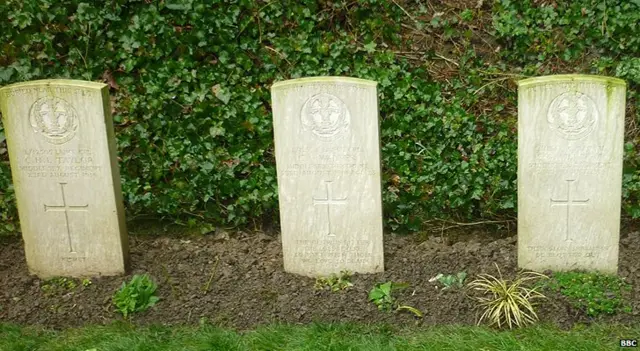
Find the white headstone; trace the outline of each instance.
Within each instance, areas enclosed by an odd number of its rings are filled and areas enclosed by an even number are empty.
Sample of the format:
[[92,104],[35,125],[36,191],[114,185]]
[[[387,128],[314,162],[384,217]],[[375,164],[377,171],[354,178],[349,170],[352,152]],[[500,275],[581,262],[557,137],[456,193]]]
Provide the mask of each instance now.
[[284,265],[285,271],[308,276],[327,275],[345,270],[362,273],[383,272],[382,216],[377,94],[376,82],[353,78],[331,77],[312,77],[275,83],[272,88],[275,141]]
[[626,83],[619,79],[597,76],[575,75],[559,75],[527,79],[519,82],[518,101],[518,267],[539,271],[548,269],[561,271],[579,269],[617,274],[621,196],[623,139]]
[[40,277],[114,275],[125,273],[128,260],[128,251],[119,173],[107,84],[70,80],[42,80],[11,85],[0,89],[0,100],[22,232],[29,270]]

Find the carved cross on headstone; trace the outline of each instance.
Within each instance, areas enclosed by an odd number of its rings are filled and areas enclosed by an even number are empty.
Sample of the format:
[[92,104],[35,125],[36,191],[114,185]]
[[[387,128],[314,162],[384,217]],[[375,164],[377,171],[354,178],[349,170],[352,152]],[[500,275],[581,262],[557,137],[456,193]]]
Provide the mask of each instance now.
[[72,242],[69,221],[68,212],[88,212],[88,205],[75,206],[67,205],[65,196],[64,187],[67,183],[59,183],[61,187],[62,196],[62,200],[63,206],[58,206],[44,205],[45,212],[64,212],[67,232],[68,241],[70,253],[75,253]]
[[327,205],[327,210],[328,236],[335,236],[335,233],[332,232],[330,211],[331,205],[345,205],[347,197],[335,199],[332,196],[332,192],[331,185],[332,181],[325,181],[326,191],[327,196],[323,199],[318,199],[314,197],[313,202],[314,205]]
[[572,242],[569,234],[570,226],[570,209],[572,205],[586,205],[589,201],[589,199],[579,200],[572,198],[571,187],[572,182],[576,182],[575,178],[570,180],[566,180],[567,184],[567,195],[566,199],[559,200],[555,200],[551,197],[551,206],[566,206],[566,220],[565,241]]

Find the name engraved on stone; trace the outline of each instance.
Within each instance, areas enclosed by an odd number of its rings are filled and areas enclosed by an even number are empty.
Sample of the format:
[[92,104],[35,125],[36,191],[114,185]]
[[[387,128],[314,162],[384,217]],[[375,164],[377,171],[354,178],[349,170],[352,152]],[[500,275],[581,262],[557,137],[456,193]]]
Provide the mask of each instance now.
[[92,150],[88,149],[26,149],[19,160],[18,168],[26,173],[27,177],[32,178],[54,178],[58,177],[69,178],[93,178],[97,177],[101,167],[95,165],[95,156]]
[[585,163],[593,162],[593,160],[600,160],[600,162],[606,160],[605,151],[603,147],[563,147],[565,148],[554,146],[536,146],[534,149],[534,154],[537,162],[544,163],[564,163],[570,165],[578,165]]
[[323,175],[327,176],[340,175],[369,175],[374,174],[372,170],[368,169],[366,164],[362,163],[363,164],[289,164],[288,167],[283,174],[289,176],[312,175]]
[[600,253],[590,252],[536,252],[535,255],[536,258],[578,258],[582,257],[589,258],[595,258],[600,256]]
[[327,234],[325,235],[331,236],[335,236],[335,233],[332,232],[331,219],[331,205],[347,205],[347,195],[343,198],[334,199],[332,196],[332,191],[331,187],[332,181],[325,181],[326,198],[322,199],[312,198],[314,206],[317,205],[327,205]]
[[549,108],[547,116],[547,121],[550,127],[556,131],[562,137],[568,140],[575,140],[583,138],[593,131],[598,119],[598,114],[596,106],[593,100],[586,95],[575,91],[571,91],[560,94],[552,101]]
[[361,161],[366,160],[363,149],[359,147],[337,147],[328,146],[324,147],[301,147],[291,148],[290,151],[294,163],[287,163],[283,171],[283,175],[289,176],[318,175],[329,177],[344,175],[369,175],[373,174],[373,170],[369,168],[367,164]]
[[527,164],[530,169],[529,174],[531,175],[552,174],[556,174],[558,169],[561,168],[567,171],[575,172],[580,175],[597,175],[606,174],[611,163],[607,162],[603,162],[601,163],[585,163],[578,165],[569,165],[562,163],[531,163]]
[[88,95],[86,90],[72,87],[48,86],[46,87],[29,87],[17,88],[6,90],[2,92],[2,97],[7,98],[17,96],[22,96],[30,94],[38,93],[43,94],[63,94],[68,95],[83,96],[83,97]]
[[611,248],[607,246],[579,245],[574,245],[570,244],[567,246],[550,246],[530,245],[525,248],[533,253],[533,257],[542,259],[545,258],[579,258],[583,257],[592,259],[596,258],[603,257],[602,253],[607,251]]
[[323,84],[307,84],[309,85],[302,86],[290,85],[281,87],[280,89],[289,93],[300,94],[304,94],[309,92],[309,91],[325,93],[328,93],[332,95],[337,93],[344,94],[354,93],[361,92],[367,93],[370,89],[364,87],[339,85],[339,86]]
[[69,222],[69,212],[88,212],[89,205],[68,205],[66,201],[64,186],[67,184],[65,183],[59,183],[61,188],[62,197],[62,201],[63,205],[61,206],[44,205],[45,212],[64,212],[69,248],[69,253],[76,253],[73,246],[70,227]]
[[321,93],[310,97],[302,107],[301,116],[301,121],[303,130],[312,132],[313,134],[321,139],[329,140],[333,140],[345,134],[348,130],[350,122],[350,113],[345,103],[341,99],[331,94],[325,93]]
[[344,264],[349,264],[362,265],[371,259],[373,255],[367,249],[371,243],[369,240],[339,240],[334,239],[330,240],[297,240],[298,250],[293,256],[298,259],[306,263],[324,264],[334,262],[338,262]]
[[359,147],[333,147],[324,145],[321,147],[298,147],[290,148],[289,152],[293,155],[296,162],[299,163],[332,163],[347,164],[356,163],[358,159],[363,158],[363,149]]
[[47,97],[36,100],[30,109],[29,118],[30,123],[34,131],[44,136],[46,141],[53,144],[63,144],[74,138],[78,129],[78,118],[75,109],[66,101],[57,97]]
[[570,238],[570,210],[571,206],[576,205],[587,205],[590,199],[579,200],[572,198],[571,187],[572,183],[576,181],[575,179],[566,180],[567,184],[567,198],[563,200],[555,200],[552,198],[550,199],[551,203],[551,206],[566,206],[566,211],[565,242],[570,242],[574,241]]
[[601,246],[597,245],[593,246],[578,245],[574,245],[570,244],[565,246],[556,246],[534,245],[530,245],[525,248],[533,252],[545,252],[547,251],[551,252],[571,250],[572,251],[605,251],[611,248],[608,246]]

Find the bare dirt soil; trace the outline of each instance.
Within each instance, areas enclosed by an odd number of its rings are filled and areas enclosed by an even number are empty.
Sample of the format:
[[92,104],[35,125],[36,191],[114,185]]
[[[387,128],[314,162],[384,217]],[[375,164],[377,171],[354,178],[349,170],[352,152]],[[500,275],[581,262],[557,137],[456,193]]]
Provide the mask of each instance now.
[[[367,275],[357,274],[352,277],[353,287],[339,292],[314,289],[315,279],[283,272],[281,243],[277,234],[218,231],[214,234],[196,237],[167,237],[131,236],[132,269],[126,277],[91,277],[92,284],[85,287],[76,279],[76,286],[51,288],[51,284],[29,275],[24,256],[23,245],[19,237],[0,237],[0,322],[39,325],[57,329],[92,324],[106,324],[122,318],[114,309],[111,298],[116,290],[134,274],[148,273],[158,284],[159,303],[150,310],[133,316],[132,323],[140,325],[159,324],[197,324],[203,319],[220,326],[243,330],[272,322],[307,323],[314,321],[331,322],[381,322],[401,326],[457,324],[473,325],[479,314],[475,303],[464,290],[444,290],[428,280],[439,273],[450,274],[466,271],[470,280],[482,273],[497,274],[496,263],[506,278],[513,278],[517,271],[515,233],[465,230],[467,234],[425,237],[387,234],[384,240],[386,272]],[[633,312],[599,317],[599,322],[640,323],[640,233],[635,226],[622,227],[619,272],[634,288],[623,296],[632,306]],[[588,324],[594,321],[559,294],[546,292],[548,299],[541,301],[537,308],[541,322],[550,322],[564,329],[571,327],[577,323]],[[394,293],[400,302],[417,308],[424,312],[424,318],[418,319],[406,312],[387,313],[379,311],[375,305],[367,301],[369,291],[375,283],[389,281],[410,283],[410,287]]]

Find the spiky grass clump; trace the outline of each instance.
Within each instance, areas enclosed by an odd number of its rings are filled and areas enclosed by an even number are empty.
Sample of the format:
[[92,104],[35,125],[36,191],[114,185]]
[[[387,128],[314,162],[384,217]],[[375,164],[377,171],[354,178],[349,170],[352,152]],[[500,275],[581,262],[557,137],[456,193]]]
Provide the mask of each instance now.
[[523,284],[527,281],[544,278],[548,278],[545,275],[534,272],[520,272],[513,281],[503,279],[500,269],[496,266],[498,269],[498,278],[488,274],[482,274],[475,280],[469,283],[468,287],[482,292],[484,296],[476,298],[480,302],[480,306],[484,307],[484,312],[478,321],[478,326],[483,320],[487,319],[490,325],[500,328],[506,325],[511,329],[515,326],[520,327],[534,323],[539,319],[533,308],[532,299],[541,298],[545,298],[544,295],[537,291],[538,287],[530,288],[524,287]]

